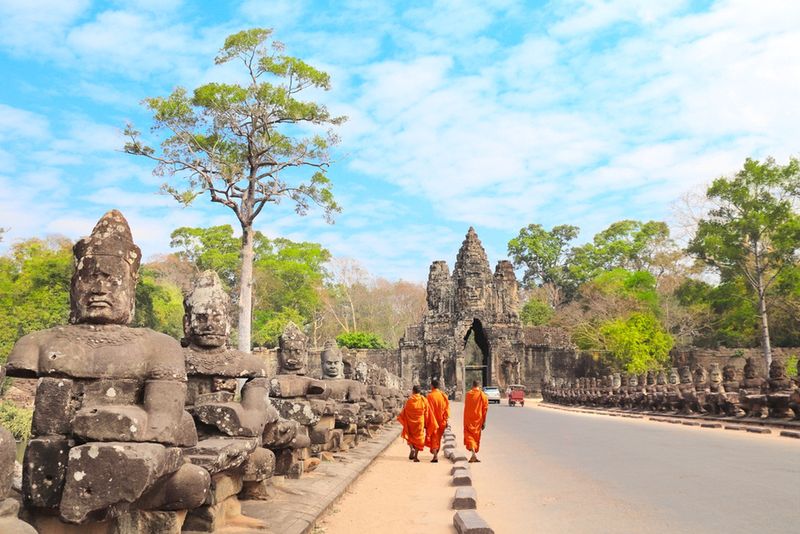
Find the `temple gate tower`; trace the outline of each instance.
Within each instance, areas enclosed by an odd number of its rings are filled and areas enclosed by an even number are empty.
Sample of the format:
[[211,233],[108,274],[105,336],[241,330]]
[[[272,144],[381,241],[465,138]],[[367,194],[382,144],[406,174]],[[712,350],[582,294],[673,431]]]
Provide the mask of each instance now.
[[503,389],[509,384],[521,382],[520,365],[524,351],[524,337],[519,315],[519,303],[517,283],[511,262],[505,260],[499,261],[493,274],[485,251],[474,229],[470,227],[458,253],[452,275],[446,261],[434,261],[430,267],[427,285],[427,311],[421,324],[409,327],[400,343],[400,352],[404,376],[423,384],[438,376],[447,391],[457,399],[461,399],[465,390],[475,378],[484,385],[496,385]]

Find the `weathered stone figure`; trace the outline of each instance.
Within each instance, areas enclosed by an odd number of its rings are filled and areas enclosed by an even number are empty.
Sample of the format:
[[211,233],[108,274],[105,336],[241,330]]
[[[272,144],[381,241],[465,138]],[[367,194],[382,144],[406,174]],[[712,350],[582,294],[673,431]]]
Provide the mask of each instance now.
[[795,375],[794,382],[795,388],[790,397],[789,407],[793,411],[795,419],[800,420],[800,360],[798,360],[797,365],[797,374]]
[[668,382],[666,392],[666,406],[668,410],[677,411],[680,407],[680,391],[679,387],[680,383],[680,376],[678,368],[672,367],[668,376]]
[[677,387],[678,391],[677,407],[681,414],[689,414],[692,412],[697,400],[696,392],[694,383],[692,379],[692,374],[689,366],[682,366],[679,370],[680,381]]
[[786,374],[785,364],[778,360],[772,360],[769,370],[769,376],[767,390],[767,401],[769,417],[778,418],[784,418],[790,416],[790,396],[795,388],[793,382]]
[[761,418],[766,407],[767,397],[766,399],[767,383],[765,379],[756,375],[756,370],[751,358],[747,358],[744,370],[745,376],[740,385],[739,397],[741,407],[749,417]]
[[732,365],[726,365],[723,369],[723,381],[724,397],[720,400],[723,401],[720,405],[727,416],[736,416],[741,413],[739,395],[740,384],[736,377],[736,368]]
[[[211,476],[211,493],[205,505],[189,513],[185,525],[188,530],[211,532],[227,524],[257,528],[266,526],[259,521],[241,516],[237,494],[244,491],[245,496],[262,497],[268,492],[266,486],[273,473],[276,458],[273,452],[260,446],[265,424],[278,422],[278,413],[269,403],[265,363],[255,356],[226,347],[230,330],[229,299],[215,271],[206,271],[198,277],[191,292],[184,298],[184,353],[188,378],[187,408],[196,418],[200,440],[198,445],[184,451],[189,461],[206,469]],[[241,402],[234,400],[238,379],[247,379],[241,391]]]
[[[0,533],[7,534],[36,534],[35,528],[18,519],[19,505],[18,501],[11,497],[11,493],[15,464],[16,443],[12,434],[4,428],[0,426]],[[0,366],[0,384],[5,379],[6,373],[4,366]]]
[[[116,209],[102,216],[89,237],[81,240],[73,247],[76,262],[70,290],[71,304],[70,325],[29,334],[18,340],[7,361],[10,376],[29,378],[39,377],[31,438],[26,450],[23,473],[24,504],[35,511],[36,528],[41,532],[62,531],[56,520],[48,520],[47,515],[57,515],[66,522],[79,523],[124,514],[128,510],[184,510],[199,506],[206,498],[210,480],[206,470],[183,462],[181,448],[196,445],[197,437],[193,420],[184,409],[186,374],[181,346],[171,337],[148,329],[127,327],[133,316],[135,290],[141,253],[133,242],[128,223]],[[178,518],[164,515],[158,517],[172,524],[159,527],[164,533],[180,529]]]
[[708,375],[708,380],[706,388],[704,409],[711,414],[718,415],[724,412],[724,397],[723,376],[718,362],[714,362],[710,364]]

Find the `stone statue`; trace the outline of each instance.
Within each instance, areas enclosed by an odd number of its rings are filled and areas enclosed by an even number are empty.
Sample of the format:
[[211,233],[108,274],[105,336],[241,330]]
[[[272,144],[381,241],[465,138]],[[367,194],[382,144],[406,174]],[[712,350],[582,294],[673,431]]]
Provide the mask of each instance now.
[[747,358],[744,369],[745,377],[741,383],[739,392],[740,404],[746,415],[750,417],[761,418],[766,407],[767,397],[766,399],[767,383],[765,379],[756,375],[756,370],[751,358]]
[[655,401],[656,397],[656,373],[653,371],[648,371],[646,375],[646,398],[644,404],[647,410],[656,410],[656,405]]
[[678,368],[672,367],[668,376],[668,382],[666,390],[666,409],[672,411],[677,411],[680,407],[680,391],[679,387],[680,383],[680,376]]
[[288,322],[279,338],[278,360],[279,366],[278,374],[285,375],[305,375],[307,371],[308,359],[308,354],[306,346],[307,342],[306,336],[292,321]]
[[714,362],[710,364],[706,389],[704,409],[711,414],[718,415],[724,412],[724,399],[723,376],[719,363]]
[[680,413],[686,415],[690,414],[697,403],[697,397],[694,383],[692,379],[692,373],[689,366],[682,366],[679,370],[680,381],[677,387],[678,393],[677,406]]
[[203,504],[209,490],[209,474],[203,469],[183,461],[181,447],[192,447],[198,442],[194,422],[183,406],[187,389],[183,354],[177,340],[145,328],[127,327],[132,318],[141,252],[132,239],[128,225],[121,213],[113,209],[101,218],[90,235],[74,245],[75,265],[70,294],[70,324],[24,335],[16,344],[8,358],[8,375],[26,378],[39,377],[32,428],[33,436],[26,449],[23,473],[23,495],[27,507],[51,512],[33,517],[40,532],[60,531],[52,512],[68,523],[81,523],[143,510],[187,510]]
[[[0,426],[0,531],[4,534],[36,534],[36,530],[31,526],[18,519],[19,502],[11,496],[12,483],[14,474],[16,446],[14,438],[10,432],[4,428]],[[5,369],[0,366],[0,384],[5,377]]]
[[795,388],[790,397],[789,407],[793,411],[795,420],[800,420],[800,360],[798,360],[796,370],[797,374],[795,375],[794,382]]
[[732,365],[726,365],[723,369],[723,383],[724,395],[720,400],[719,406],[726,415],[731,416],[736,416],[742,413],[740,406],[739,393],[740,385],[738,380],[736,380],[736,368]]
[[[187,408],[197,420],[200,442],[184,452],[189,461],[206,469],[212,477],[211,499],[205,505],[188,513],[184,528],[193,531],[213,531],[226,525],[242,527],[266,528],[262,522],[241,515],[237,494],[258,498],[264,498],[275,464],[274,452],[260,446],[265,425],[277,422],[279,415],[269,402],[265,363],[259,357],[226,347],[230,330],[229,299],[215,271],[205,271],[196,280],[193,288],[184,300],[184,354],[188,379]],[[241,401],[234,401],[238,380],[247,380],[241,390]]]
[[329,380],[344,379],[344,368],[342,354],[335,342],[329,340],[326,344],[321,354],[322,366],[322,376],[324,380]]
[[767,389],[767,401],[769,417],[778,418],[784,418],[790,416],[790,398],[795,388],[793,381],[786,374],[785,364],[777,360],[773,360],[770,365]]
[[656,409],[659,411],[666,411],[669,407],[667,401],[668,385],[665,371],[661,370],[657,374],[656,379],[655,396],[654,400]]

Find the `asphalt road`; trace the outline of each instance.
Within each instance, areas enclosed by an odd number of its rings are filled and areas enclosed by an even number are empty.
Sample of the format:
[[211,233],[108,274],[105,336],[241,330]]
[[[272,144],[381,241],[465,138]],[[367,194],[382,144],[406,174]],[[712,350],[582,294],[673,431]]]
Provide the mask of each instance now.
[[[481,463],[472,465],[473,480],[478,496],[478,511],[498,533],[772,533],[800,532],[800,440],[651,422],[643,420],[562,412],[529,404],[522,408],[491,404],[479,455]],[[451,425],[461,441],[462,405],[454,402]]]

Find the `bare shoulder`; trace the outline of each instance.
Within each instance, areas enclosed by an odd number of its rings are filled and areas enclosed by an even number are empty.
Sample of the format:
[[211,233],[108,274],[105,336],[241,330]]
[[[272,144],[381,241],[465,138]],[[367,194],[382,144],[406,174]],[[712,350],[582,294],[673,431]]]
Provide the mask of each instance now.
[[25,335],[16,342],[7,360],[7,374],[12,377],[29,378],[33,378],[38,375],[39,367],[39,358],[43,349],[55,328],[46,330],[38,331]]

